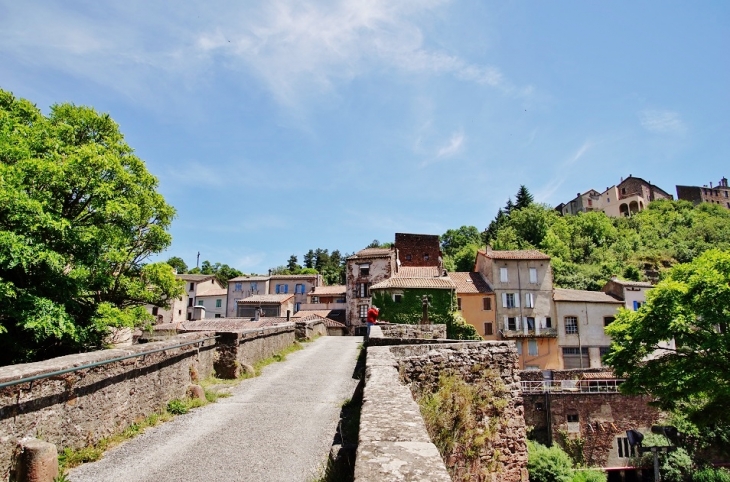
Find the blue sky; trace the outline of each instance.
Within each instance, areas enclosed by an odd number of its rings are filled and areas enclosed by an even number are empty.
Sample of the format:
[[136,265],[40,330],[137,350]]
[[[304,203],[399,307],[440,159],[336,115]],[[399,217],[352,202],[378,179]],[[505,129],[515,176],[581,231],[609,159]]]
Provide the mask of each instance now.
[[52,103],[71,102],[112,114],[135,151],[160,180],[160,190],[179,213],[171,228],[173,245],[161,258],[176,255],[195,265],[195,255],[249,272],[262,272],[314,247],[353,253],[373,240],[392,241],[395,231],[436,234],[465,224],[484,228],[521,183],[527,185],[538,201],[555,205],[591,188],[602,190],[633,173],[675,194],[675,184],[703,185],[730,174],[730,3],[725,1],[553,2],[405,0],[293,1],[34,1],[0,0],[0,87],[33,101],[46,112]]

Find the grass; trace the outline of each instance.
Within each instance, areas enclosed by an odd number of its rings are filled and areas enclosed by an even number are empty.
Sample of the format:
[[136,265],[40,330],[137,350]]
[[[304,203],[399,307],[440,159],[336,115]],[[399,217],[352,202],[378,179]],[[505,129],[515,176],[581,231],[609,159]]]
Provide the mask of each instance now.
[[[176,399],[169,401],[165,409],[159,412],[154,413],[143,419],[130,425],[118,434],[106,437],[93,444],[77,449],[67,447],[58,455],[59,467],[59,476],[54,480],[58,482],[64,482],[68,480],[66,474],[67,470],[88,462],[99,460],[105,451],[144,432],[148,428],[173,419],[177,415],[182,415],[193,409],[215,402],[220,398],[226,398],[233,395],[225,387],[232,387],[237,385],[243,380],[259,375],[264,367],[274,363],[284,361],[287,355],[305,348],[302,343],[295,341],[293,344],[278,353],[271,356],[254,364],[254,373],[244,373],[237,379],[222,379],[211,376],[198,382],[204,389],[206,401],[188,398],[184,399]],[[194,377],[191,371],[191,378],[197,382],[197,372]],[[217,389],[223,385],[225,391]]]

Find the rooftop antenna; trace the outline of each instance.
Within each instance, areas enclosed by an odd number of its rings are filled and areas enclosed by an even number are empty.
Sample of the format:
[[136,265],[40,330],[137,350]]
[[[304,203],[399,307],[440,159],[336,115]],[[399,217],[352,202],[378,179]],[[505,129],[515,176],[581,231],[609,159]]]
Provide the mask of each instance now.
[[199,262],[200,256],[200,252],[198,252],[197,255],[196,268],[199,268]]

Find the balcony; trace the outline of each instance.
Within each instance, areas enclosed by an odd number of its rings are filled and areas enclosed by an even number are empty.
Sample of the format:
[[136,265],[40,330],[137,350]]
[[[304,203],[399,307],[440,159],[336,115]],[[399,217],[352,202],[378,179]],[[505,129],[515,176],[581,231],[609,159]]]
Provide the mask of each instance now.
[[523,330],[525,329],[505,330],[500,330],[501,337],[506,339],[527,338],[557,338],[557,328],[540,328],[536,330],[534,329]]
[[553,381],[549,380],[541,381],[520,381],[522,393],[534,394],[545,393],[619,393],[619,387],[624,380],[622,379],[591,379],[587,380],[565,380]]
[[303,310],[311,311],[316,310],[347,310],[347,303],[337,303],[333,302],[331,303],[302,303],[300,306],[300,311]]

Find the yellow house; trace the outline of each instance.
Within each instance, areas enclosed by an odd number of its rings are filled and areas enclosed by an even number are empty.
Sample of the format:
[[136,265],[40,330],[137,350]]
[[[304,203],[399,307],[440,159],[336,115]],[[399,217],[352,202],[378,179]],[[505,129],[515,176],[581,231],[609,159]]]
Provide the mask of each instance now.
[[478,333],[486,340],[499,340],[498,330],[495,323],[495,295],[488,283],[480,273],[474,272],[450,272],[447,276],[456,284],[457,307],[466,321],[477,329]]

